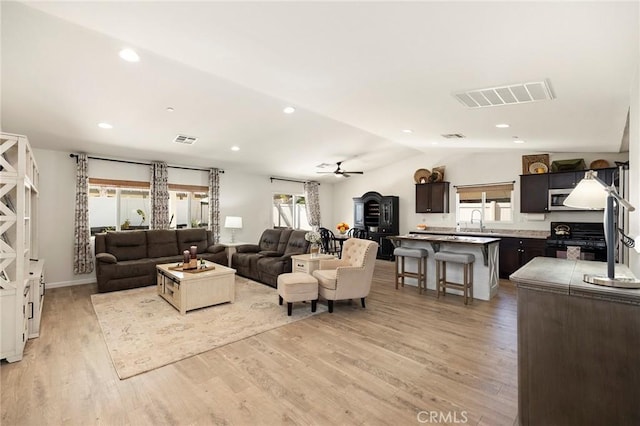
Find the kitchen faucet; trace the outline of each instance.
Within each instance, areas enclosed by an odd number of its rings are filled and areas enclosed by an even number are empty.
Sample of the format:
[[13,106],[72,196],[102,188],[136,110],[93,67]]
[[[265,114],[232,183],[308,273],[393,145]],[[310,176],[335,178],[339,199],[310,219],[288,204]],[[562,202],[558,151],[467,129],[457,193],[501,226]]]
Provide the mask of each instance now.
[[472,209],[470,223],[475,223],[474,217],[474,213],[478,212],[479,216],[478,222],[479,224],[480,231],[482,232],[484,231],[484,227],[482,219],[482,212],[478,209],[474,209],[473,211]]

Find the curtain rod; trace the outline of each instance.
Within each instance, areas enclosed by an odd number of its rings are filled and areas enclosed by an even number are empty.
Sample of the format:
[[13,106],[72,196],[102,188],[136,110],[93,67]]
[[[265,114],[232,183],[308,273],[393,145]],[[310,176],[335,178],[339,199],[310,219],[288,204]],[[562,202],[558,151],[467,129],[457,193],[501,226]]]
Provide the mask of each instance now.
[[[303,184],[309,182],[315,182],[313,181],[304,181],[292,179],[282,178],[275,177],[271,177],[269,178],[272,184],[274,180],[284,181],[288,182],[301,183]],[[318,183],[317,181],[318,185],[320,185],[319,181]]]
[[513,181],[498,182],[492,183],[477,184],[463,185],[454,185],[454,188],[468,188],[484,186],[496,185],[513,184],[516,182],[515,180]]
[[[151,163],[126,160],[113,159],[101,157],[89,156],[86,158],[96,160],[117,162],[122,163],[128,164],[145,165],[151,165]],[[189,167],[183,166],[167,165],[167,167],[178,169],[188,170],[203,171],[208,171],[210,169]],[[78,154],[71,153],[70,156],[72,158],[78,159]],[[224,173],[224,170],[219,170],[219,173]]]

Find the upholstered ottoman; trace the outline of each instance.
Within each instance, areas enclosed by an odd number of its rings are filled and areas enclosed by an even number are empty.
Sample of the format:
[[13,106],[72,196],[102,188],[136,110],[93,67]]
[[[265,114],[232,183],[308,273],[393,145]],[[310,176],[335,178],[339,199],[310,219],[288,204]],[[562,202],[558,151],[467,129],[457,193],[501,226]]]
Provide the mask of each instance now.
[[311,311],[314,312],[316,311],[318,296],[318,283],[317,279],[310,275],[305,273],[296,272],[294,273],[288,273],[280,274],[277,279],[277,289],[279,297],[279,304],[283,305],[283,300],[287,302],[287,312],[288,316],[292,316],[292,302],[311,301]]

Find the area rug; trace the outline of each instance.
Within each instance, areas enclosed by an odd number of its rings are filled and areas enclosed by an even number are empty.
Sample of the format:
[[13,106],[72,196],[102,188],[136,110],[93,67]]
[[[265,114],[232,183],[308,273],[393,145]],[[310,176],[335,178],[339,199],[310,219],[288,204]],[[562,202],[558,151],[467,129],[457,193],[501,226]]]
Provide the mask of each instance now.
[[[125,379],[201,353],[311,316],[311,305],[294,304],[292,317],[287,316],[286,304],[279,306],[277,290],[241,277],[236,277],[236,298],[234,303],[227,303],[192,311],[183,316],[166,301],[156,294],[156,286],[92,295],[91,300],[104,336],[112,361],[120,379]],[[326,306],[318,304],[316,314],[326,311]]]

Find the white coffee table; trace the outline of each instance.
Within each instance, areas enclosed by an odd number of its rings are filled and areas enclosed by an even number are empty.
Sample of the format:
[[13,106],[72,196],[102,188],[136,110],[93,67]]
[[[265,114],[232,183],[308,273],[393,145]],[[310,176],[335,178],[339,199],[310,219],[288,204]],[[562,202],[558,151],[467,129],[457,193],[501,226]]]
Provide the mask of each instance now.
[[227,302],[233,303],[235,299],[235,270],[206,260],[207,271],[195,273],[169,269],[178,265],[174,263],[157,265],[157,293],[184,315],[188,311]]

